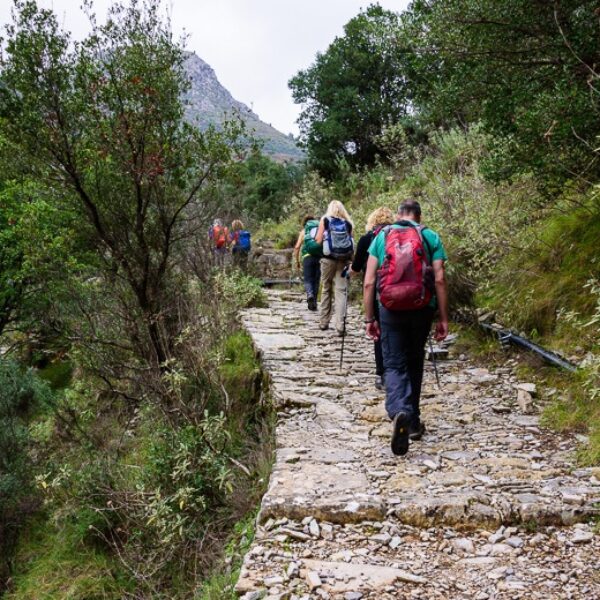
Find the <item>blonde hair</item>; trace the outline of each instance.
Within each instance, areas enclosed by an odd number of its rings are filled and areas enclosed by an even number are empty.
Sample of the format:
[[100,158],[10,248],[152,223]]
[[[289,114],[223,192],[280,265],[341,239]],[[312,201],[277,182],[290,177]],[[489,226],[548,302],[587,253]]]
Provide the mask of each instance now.
[[236,231],[238,230],[242,230],[244,229],[244,225],[242,221],[240,220],[234,220],[231,225],[232,230]]
[[379,207],[369,214],[367,218],[366,229],[367,233],[376,227],[382,225],[387,225],[393,223],[395,219],[393,212],[387,207]]
[[349,215],[341,201],[336,200],[332,200],[327,209],[325,216],[329,218],[338,218],[343,219],[347,221],[352,225],[354,225]]

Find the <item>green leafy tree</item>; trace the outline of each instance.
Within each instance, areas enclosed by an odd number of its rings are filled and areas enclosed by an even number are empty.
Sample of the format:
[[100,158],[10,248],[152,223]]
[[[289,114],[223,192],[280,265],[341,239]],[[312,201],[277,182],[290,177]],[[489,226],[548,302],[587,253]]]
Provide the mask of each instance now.
[[399,43],[401,32],[399,15],[373,4],[346,24],[343,36],[335,39],[326,52],[317,55],[315,62],[308,69],[300,71],[289,83],[295,102],[303,106],[299,121],[302,141],[308,149],[309,162],[324,175],[330,177],[336,174],[338,160],[345,159],[351,166],[366,166],[374,164],[378,156],[385,157],[385,148],[376,141],[387,125],[408,117],[410,107],[410,94],[404,74],[403,57]]
[[[73,263],[83,258],[85,242],[77,235],[70,215],[57,211],[40,186],[29,179],[7,178],[0,182],[0,336],[17,330],[27,333],[40,332],[53,296],[57,296],[64,287],[68,271],[72,269]],[[12,177],[10,161],[3,161],[3,173]]]
[[415,0],[404,18],[404,29],[410,42],[407,47],[410,65],[407,74],[411,81],[420,118],[435,126],[481,122],[497,138],[497,174],[503,175],[534,169],[548,184],[576,177],[594,181],[600,176],[597,142],[600,131],[600,79],[597,67],[600,62],[600,26],[597,1],[564,0],[551,2],[534,2],[527,0]]
[[233,210],[248,216],[250,221],[263,222],[270,219],[277,220],[283,215],[291,197],[300,184],[303,176],[303,169],[299,165],[278,163],[258,151],[252,153],[246,160],[240,163],[233,169],[222,189],[224,200],[228,200]]
[[[129,342],[111,346],[136,355],[157,368],[172,358],[174,344],[181,327],[176,299],[183,288],[175,277],[181,246],[196,233],[210,213],[208,190],[229,166],[240,128],[228,123],[220,134],[210,129],[203,133],[184,123],[182,97],[189,84],[183,69],[184,53],[160,18],[158,0],[113,6],[106,24],[98,27],[92,15],[93,32],[81,43],[74,44],[51,11],[39,9],[34,1],[15,0],[15,22],[9,26],[1,77],[4,83],[1,106],[4,117],[3,133],[21,154],[22,162],[28,165],[28,174],[48,186],[57,209],[76,216],[82,236],[88,238],[95,250],[103,283],[95,282],[97,299],[109,292],[115,303],[106,310],[113,313],[115,334],[126,332]],[[89,336],[108,347],[113,343],[93,321],[93,311],[84,311],[90,318]]]

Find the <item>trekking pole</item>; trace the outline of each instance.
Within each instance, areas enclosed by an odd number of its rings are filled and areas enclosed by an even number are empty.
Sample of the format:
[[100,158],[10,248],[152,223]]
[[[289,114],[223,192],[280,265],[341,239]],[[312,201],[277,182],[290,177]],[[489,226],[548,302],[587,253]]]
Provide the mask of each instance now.
[[343,326],[342,339],[340,359],[339,369],[341,372],[343,362],[344,346],[345,339],[346,333],[346,322],[348,307],[348,292],[349,288],[348,271],[349,267],[347,266],[342,272],[342,276],[346,281],[345,300],[345,304],[343,322]]
[[436,356],[433,349],[432,339],[430,335],[429,340],[430,352],[432,359],[435,374],[438,388],[441,389],[441,387],[439,375],[437,365],[437,361]]

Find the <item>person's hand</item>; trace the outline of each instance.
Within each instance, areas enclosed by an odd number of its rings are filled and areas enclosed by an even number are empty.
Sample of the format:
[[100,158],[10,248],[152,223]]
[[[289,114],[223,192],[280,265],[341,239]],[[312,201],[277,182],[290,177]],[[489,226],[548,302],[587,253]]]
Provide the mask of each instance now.
[[374,341],[378,341],[381,333],[379,323],[376,321],[374,321],[366,324],[366,333],[368,337]]
[[447,336],[449,330],[448,321],[443,321],[441,320],[437,322],[435,330],[434,338],[436,341],[440,341],[444,340]]

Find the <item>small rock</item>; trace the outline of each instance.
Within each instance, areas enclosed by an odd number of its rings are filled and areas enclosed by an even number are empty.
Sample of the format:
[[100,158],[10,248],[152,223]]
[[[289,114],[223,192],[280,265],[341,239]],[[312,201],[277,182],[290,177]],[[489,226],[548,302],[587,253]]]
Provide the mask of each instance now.
[[299,567],[297,563],[291,562],[288,566],[286,573],[287,577],[290,579],[297,576],[299,572]]
[[504,539],[505,535],[504,530],[504,526],[500,528],[488,538],[489,543],[491,544],[495,544]]
[[466,538],[459,538],[451,541],[452,546],[457,550],[464,552],[468,554],[474,554],[475,550],[474,545],[472,541]]
[[347,592],[344,596],[344,600],[360,600],[363,598],[363,594],[359,592]]
[[398,536],[393,536],[389,543],[389,547],[393,550],[397,549],[400,546],[402,542],[402,538]]
[[490,554],[492,556],[497,556],[511,553],[513,550],[513,548],[507,544],[501,543],[497,543],[492,546]]
[[319,538],[321,534],[319,526],[316,520],[313,519],[310,523],[309,525],[309,529],[310,535],[314,537],[315,538]]
[[594,538],[594,534],[592,532],[586,531],[577,530],[572,538],[571,537],[571,542],[575,544],[582,544],[591,542]]
[[258,591],[254,591],[248,592],[241,597],[240,600],[259,600],[265,597],[265,590],[260,590]]
[[371,536],[370,539],[371,540],[382,543],[382,544],[387,545],[390,541],[392,539],[390,534],[388,533],[382,533]]
[[274,586],[283,584],[284,582],[284,578],[280,576],[275,576],[271,577],[268,577],[264,579],[264,585],[269,588]]
[[522,389],[518,389],[517,396],[517,403],[519,407],[522,412],[527,414],[532,410],[533,406],[533,398],[532,394]]
[[515,385],[516,390],[522,390],[530,394],[534,397],[537,395],[537,388],[535,383],[520,383]]
[[524,544],[523,540],[517,536],[513,536],[506,539],[505,543],[514,548],[521,548]]
[[310,590],[312,591],[322,585],[322,582],[319,575],[316,571],[307,571],[305,577],[305,578]]
[[494,580],[500,579],[504,577],[507,573],[507,567],[498,567],[498,568],[491,570],[487,575],[488,578]]

